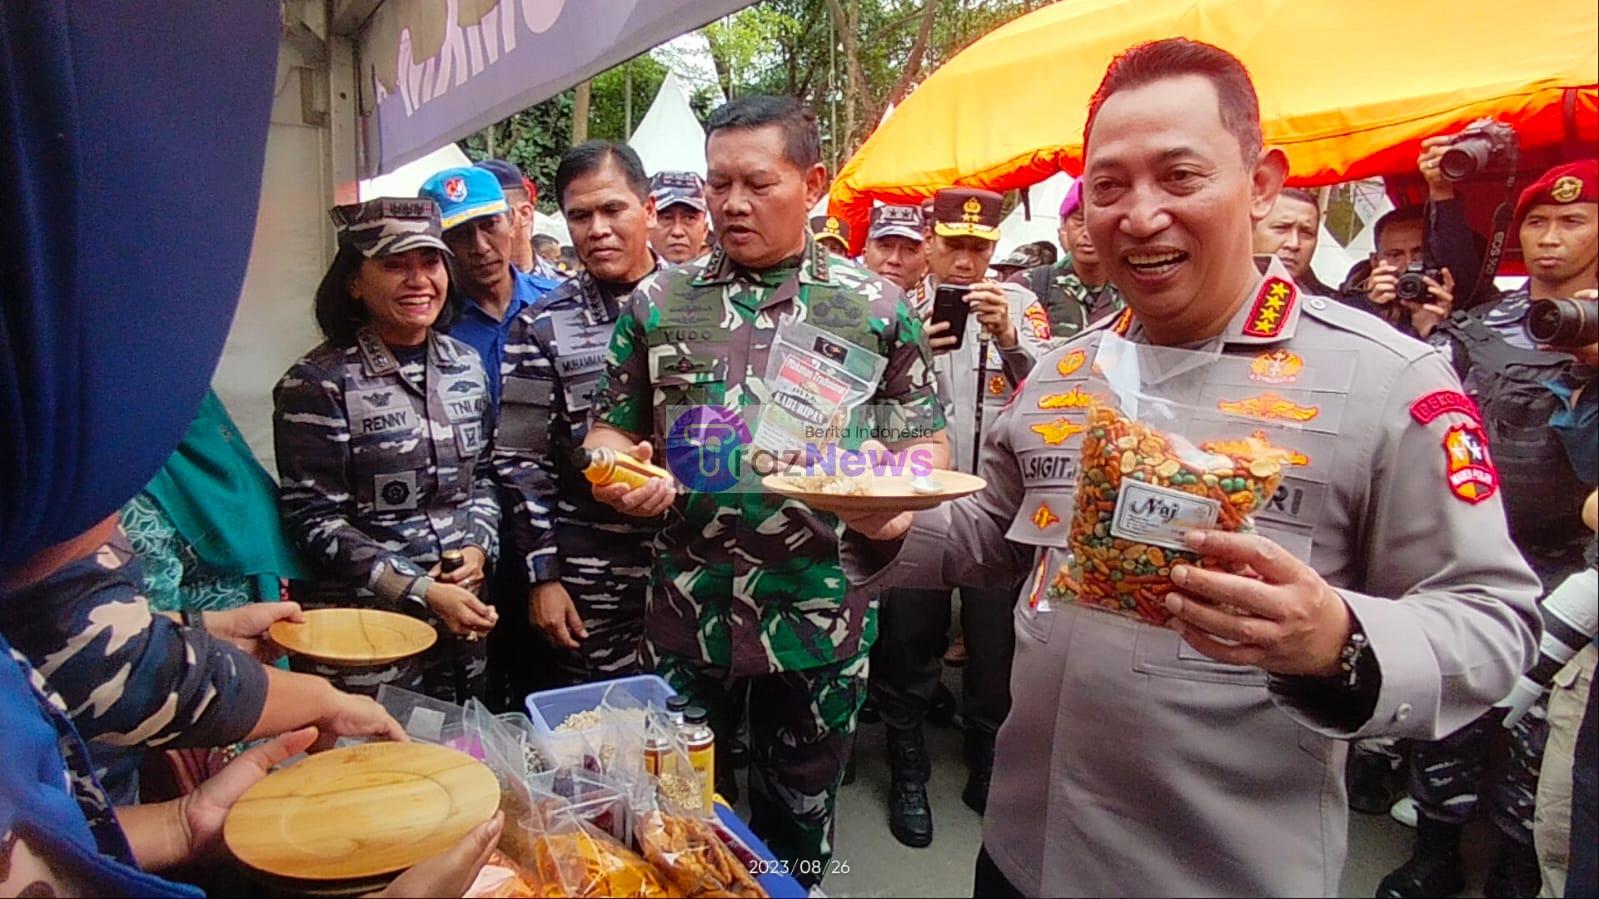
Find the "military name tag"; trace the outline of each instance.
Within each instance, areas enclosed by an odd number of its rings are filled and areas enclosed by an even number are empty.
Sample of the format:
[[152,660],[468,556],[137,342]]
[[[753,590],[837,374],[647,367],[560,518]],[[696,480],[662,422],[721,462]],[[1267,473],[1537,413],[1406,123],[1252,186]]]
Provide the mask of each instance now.
[[379,512],[400,511],[410,511],[418,508],[417,472],[412,471],[378,474],[373,476],[374,494],[374,508]]
[[1218,501],[1181,491],[1129,479],[1122,479],[1111,527],[1111,535],[1127,540],[1179,550],[1189,550],[1182,537],[1189,529],[1213,527],[1219,514]]
[[418,423],[417,416],[403,388],[391,386],[383,388],[351,392],[347,398],[347,407],[352,435],[358,437],[391,432],[416,430]]
[[604,366],[610,337],[614,327],[607,325],[589,325],[581,309],[555,311],[550,313],[554,336],[556,355],[555,363],[557,371],[563,378],[600,370]]

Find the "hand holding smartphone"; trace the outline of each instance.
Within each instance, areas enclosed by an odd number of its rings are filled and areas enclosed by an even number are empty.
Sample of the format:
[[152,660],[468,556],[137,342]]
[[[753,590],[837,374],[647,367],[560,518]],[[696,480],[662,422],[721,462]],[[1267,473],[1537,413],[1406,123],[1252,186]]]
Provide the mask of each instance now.
[[967,299],[970,286],[945,284],[938,287],[935,294],[932,311],[929,323],[948,322],[948,329],[942,336],[954,338],[955,343],[947,349],[960,349],[963,343],[970,309]]

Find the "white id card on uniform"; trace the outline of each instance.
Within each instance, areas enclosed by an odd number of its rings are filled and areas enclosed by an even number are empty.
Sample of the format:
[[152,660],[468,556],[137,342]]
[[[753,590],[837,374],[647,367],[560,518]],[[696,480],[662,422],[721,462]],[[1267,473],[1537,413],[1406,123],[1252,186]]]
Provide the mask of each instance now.
[[888,361],[882,356],[806,323],[793,322],[780,325],[771,349],[764,386],[766,393],[753,438],[754,448],[782,457],[788,454],[803,454],[807,447],[819,447],[838,443],[850,427],[850,414],[874,393]]

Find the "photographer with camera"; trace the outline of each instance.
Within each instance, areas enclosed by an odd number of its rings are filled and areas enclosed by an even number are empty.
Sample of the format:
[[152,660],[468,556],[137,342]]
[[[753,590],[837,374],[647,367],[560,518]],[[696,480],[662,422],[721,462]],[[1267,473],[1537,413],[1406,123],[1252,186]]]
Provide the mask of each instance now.
[[1424,208],[1413,206],[1394,209],[1382,216],[1375,225],[1376,243],[1371,274],[1366,283],[1366,298],[1372,307],[1371,311],[1408,335],[1427,341],[1439,323],[1448,318],[1453,309],[1455,281],[1450,269],[1434,266],[1428,250]]
[[[1511,536],[1548,593],[1588,566],[1583,554],[1592,537],[1581,521],[1581,507],[1595,480],[1596,450],[1593,435],[1599,404],[1591,389],[1598,347],[1599,231],[1599,162],[1587,160],[1553,168],[1520,194],[1514,216],[1531,279],[1527,286],[1481,308],[1455,313],[1437,329],[1448,341],[1469,398],[1476,403],[1499,471]],[[1540,689],[1526,714],[1507,719],[1503,711],[1492,712],[1440,741],[1413,745],[1410,791],[1418,806],[1418,835],[1413,857],[1381,882],[1378,896],[1448,895],[1464,888],[1459,848],[1461,827],[1478,806],[1494,730],[1501,721],[1511,730],[1504,780],[1491,792],[1490,814],[1503,839],[1483,891],[1490,896],[1536,896],[1540,878],[1532,831],[1534,796],[1548,727]]]

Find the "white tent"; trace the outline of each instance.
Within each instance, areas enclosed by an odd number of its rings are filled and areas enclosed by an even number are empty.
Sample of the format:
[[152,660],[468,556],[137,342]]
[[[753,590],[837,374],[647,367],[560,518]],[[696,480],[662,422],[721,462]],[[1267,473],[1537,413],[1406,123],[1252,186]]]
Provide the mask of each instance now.
[[440,148],[389,173],[359,183],[359,195],[362,200],[385,196],[398,197],[415,197],[423,183],[434,174],[445,169],[471,165],[470,161],[455,143],[451,142]]
[[[994,260],[1002,259],[1018,246],[1040,240],[1056,243],[1059,223],[1058,211],[1074,180],[1069,174],[1061,172],[1029,188],[1029,205],[1025,207],[1019,203],[1009,216],[1001,223],[1001,235],[995,249]],[[1030,217],[1026,214],[1029,206],[1031,211]]]
[[704,176],[706,171],[704,130],[689,104],[688,97],[675,74],[669,71],[651,106],[635,129],[628,143],[638,153],[646,171],[651,174],[663,171],[692,171]]

